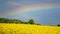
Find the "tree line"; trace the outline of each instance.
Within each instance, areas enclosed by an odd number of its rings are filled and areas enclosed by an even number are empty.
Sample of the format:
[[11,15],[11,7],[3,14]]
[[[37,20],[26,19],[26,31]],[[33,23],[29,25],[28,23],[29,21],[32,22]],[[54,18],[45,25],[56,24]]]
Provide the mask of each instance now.
[[29,19],[29,20],[30,21],[26,22],[16,19],[12,19],[0,18],[0,23],[10,23],[21,24],[35,24],[33,19]]
[[[40,25],[42,24],[38,24],[34,22],[34,19],[30,19],[26,22],[16,19],[10,19],[4,18],[0,18],[0,23],[10,23],[21,24],[33,24]],[[57,26],[60,26],[60,24],[57,24]]]

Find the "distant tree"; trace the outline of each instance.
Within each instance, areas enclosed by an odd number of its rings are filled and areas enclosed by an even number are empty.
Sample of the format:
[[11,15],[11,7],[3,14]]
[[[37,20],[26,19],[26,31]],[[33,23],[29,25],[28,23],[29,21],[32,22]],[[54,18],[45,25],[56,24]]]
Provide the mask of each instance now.
[[0,23],[6,23],[8,19],[2,18],[0,18]]
[[23,21],[16,19],[12,19],[0,18],[0,23],[17,23],[15,24],[21,23],[25,23]]
[[28,24],[28,22],[24,22],[24,24]]
[[11,23],[17,23],[15,24],[22,23],[23,23],[23,21],[16,19],[11,20],[14,22]]
[[34,24],[34,20],[32,19],[31,19],[27,22],[30,24]]
[[28,22],[24,22],[20,20],[16,19],[12,19],[0,18],[0,23],[10,23],[21,24],[19,23],[24,24],[35,24],[33,19],[29,19],[29,21]]
[[60,26],[60,24],[56,25],[59,26]]

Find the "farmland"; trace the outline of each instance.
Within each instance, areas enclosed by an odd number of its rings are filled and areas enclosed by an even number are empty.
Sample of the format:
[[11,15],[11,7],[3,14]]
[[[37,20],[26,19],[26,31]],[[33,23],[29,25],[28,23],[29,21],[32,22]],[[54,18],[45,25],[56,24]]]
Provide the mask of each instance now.
[[38,25],[28,24],[0,24],[0,34],[60,34],[60,27],[54,26],[44,26],[40,25],[42,26]]

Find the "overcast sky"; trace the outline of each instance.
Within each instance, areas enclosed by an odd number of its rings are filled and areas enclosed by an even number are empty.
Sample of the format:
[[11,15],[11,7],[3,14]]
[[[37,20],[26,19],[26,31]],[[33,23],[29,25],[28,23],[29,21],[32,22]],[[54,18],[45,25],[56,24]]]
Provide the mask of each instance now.
[[[0,17],[7,18],[12,18],[19,19],[24,21],[28,21],[30,18],[34,19],[36,23],[47,24],[47,25],[50,24],[51,26],[51,24],[55,25],[56,24],[60,24],[60,0],[0,0]],[[44,7],[45,7],[45,8],[44,9]],[[37,9],[34,9],[35,8]],[[25,10],[26,10],[26,11],[25,12]],[[21,14],[21,12],[22,12],[22,13]]]

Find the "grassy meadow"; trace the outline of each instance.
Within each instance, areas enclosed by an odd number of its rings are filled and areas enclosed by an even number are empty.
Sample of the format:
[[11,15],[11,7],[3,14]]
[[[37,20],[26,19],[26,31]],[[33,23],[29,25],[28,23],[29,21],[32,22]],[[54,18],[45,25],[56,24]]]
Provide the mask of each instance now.
[[54,26],[44,26],[40,25],[42,26],[38,25],[28,24],[0,24],[0,34],[60,34],[60,27]]

